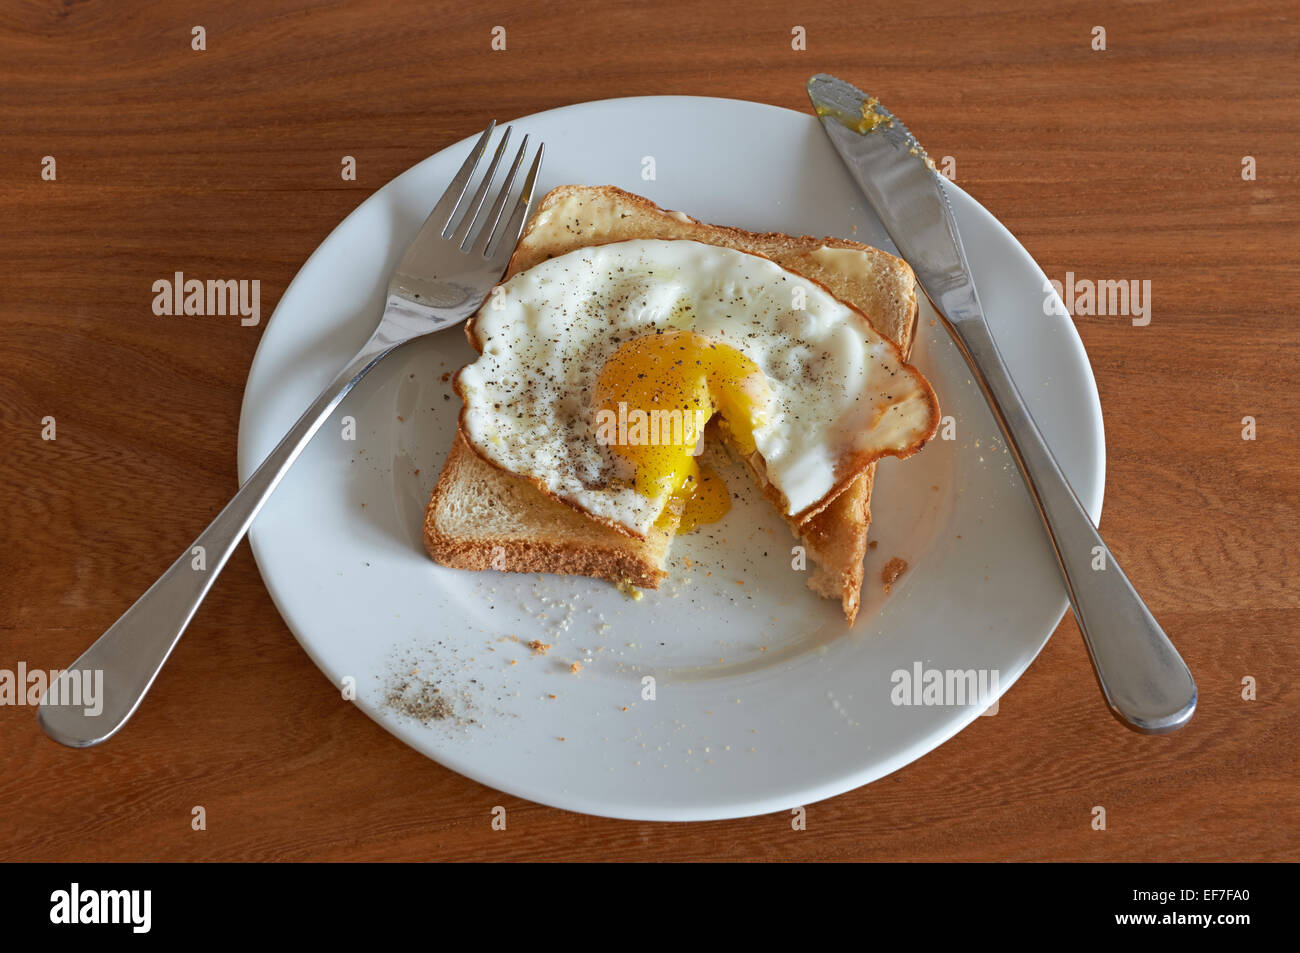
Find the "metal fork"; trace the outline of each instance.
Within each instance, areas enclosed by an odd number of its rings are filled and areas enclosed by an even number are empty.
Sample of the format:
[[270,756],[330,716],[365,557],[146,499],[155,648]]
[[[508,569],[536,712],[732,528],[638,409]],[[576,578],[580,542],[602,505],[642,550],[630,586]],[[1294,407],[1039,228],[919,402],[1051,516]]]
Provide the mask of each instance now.
[[[540,145],[509,217],[503,218],[515,178],[527,152],[526,134],[485,218],[484,206],[511,132],[506,127],[483,179],[471,196],[469,187],[497,123],[488,125],[407,250],[390,281],[383,317],[370,339],[305,412],[209,526],[177,560],[78,660],[52,682],[42,701],[38,717],[45,732],[59,743],[76,747],[94,746],[113,736],[135,712],[193,616],[266,500],[313,436],[353,387],[387,355],[406,342],[461,323],[477,310],[504,273],[530,209],[545,147]],[[85,705],[57,704],[72,697],[84,702],[79,683],[74,693],[71,681],[102,670],[102,710],[88,715]]]

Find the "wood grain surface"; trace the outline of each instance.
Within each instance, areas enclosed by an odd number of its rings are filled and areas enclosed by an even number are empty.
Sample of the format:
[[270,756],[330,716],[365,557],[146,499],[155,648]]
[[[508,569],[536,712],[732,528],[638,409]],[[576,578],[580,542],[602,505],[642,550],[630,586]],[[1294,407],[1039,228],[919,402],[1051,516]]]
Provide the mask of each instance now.
[[[685,4],[388,3],[3,1],[0,7],[0,422],[3,426],[3,547],[0,551],[0,669],[65,667],[151,583],[235,491],[235,444],[242,389],[267,316],[302,262],[341,219],[398,172],[497,119],[622,94],[712,94],[805,109],[804,78],[824,70],[858,81],[902,113],[932,154],[956,157],[956,179],[1018,236],[1050,276],[1151,280],[1152,322],[1077,316],[1105,409],[1108,465],[1103,534],[1197,675],[1201,708],[1187,729],[1165,738],[1127,733],[1106,713],[1072,617],[990,717],[883,781],[808,808],[807,831],[793,831],[788,814],[706,824],[627,823],[571,814],[504,796],[424,759],[338,697],[281,622],[245,545],[236,554],[138,715],[116,740],[93,750],[66,750],[41,735],[31,707],[0,705],[0,859],[1077,860],[1300,859],[1296,742],[1300,376],[1299,267],[1300,12],[1292,2],[1101,3],[992,1],[945,10],[932,2]],[[152,314],[152,281],[175,272],[261,279],[263,323]],[[490,829],[495,804],[508,807],[508,832]],[[341,156],[356,156],[357,180],[340,179]],[[191,806],[206,806],[207,830],[191,830]],[[490,50],[495,25],[507,26],[507,51]],[[1092,830],[1093,806],[1107,807],[1107,831]],[[191,49],[193,26],[205,27],[206,51]],[[1105,26],[1107,49],[1092,50],[1093,26]],[[42,179],[42,157],[55,156],[57,179]],[[792,50],[793,27],[806,28],[807,50]],[[57,440],[41,439],[44,417],[56,418]],[[1241,438],[1245,416],[1256,419],[1255,440]],[[1243,157],[1255,157],[1256,178],[1243,179]]]

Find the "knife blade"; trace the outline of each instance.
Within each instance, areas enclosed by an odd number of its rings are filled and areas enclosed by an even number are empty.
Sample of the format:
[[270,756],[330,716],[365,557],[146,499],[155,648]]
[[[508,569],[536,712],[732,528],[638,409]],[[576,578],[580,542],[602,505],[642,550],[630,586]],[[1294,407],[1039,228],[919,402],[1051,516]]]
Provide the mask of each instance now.
[[1100,687],[1112,713],[1127,727],[1146,734],[1167,733],[1185,725],[1196,709],[1197,689],[1189,669],[1105,545],[1046,443],[1008,371],[986,321],[941,174],[904,123],[877,100],[839,78],[822,73],[807,81],[807,93],[828,137],[958,345],[1005,436],[1048,533]]

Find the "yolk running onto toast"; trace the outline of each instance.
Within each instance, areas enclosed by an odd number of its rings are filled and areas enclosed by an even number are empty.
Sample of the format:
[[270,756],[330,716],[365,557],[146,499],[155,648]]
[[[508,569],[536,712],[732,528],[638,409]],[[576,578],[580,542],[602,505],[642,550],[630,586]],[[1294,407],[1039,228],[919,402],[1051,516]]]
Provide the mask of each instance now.
[[749,454],[755,450],[753,430],[762,424],[771,393],[759,366],[735,348],[690,331],[669,331],[640,336],[621,345],[607,360],[598,377],[594,397],[597,439],[635,466],[635,488],[650,499],[681,500],[684,505],[679,534],[721,518],[731,506],[725,485],[717,475],[699,466],[696,458],[705,425],[716,413],[721,431],[738,453]]
[[692,478],[683,489],[689,492],[677,530],[678,534],[688,533],[701,525],[718,522],[731,508],[731,500],[725,483],[719,474],[708,466],[701,466],[698,478]]

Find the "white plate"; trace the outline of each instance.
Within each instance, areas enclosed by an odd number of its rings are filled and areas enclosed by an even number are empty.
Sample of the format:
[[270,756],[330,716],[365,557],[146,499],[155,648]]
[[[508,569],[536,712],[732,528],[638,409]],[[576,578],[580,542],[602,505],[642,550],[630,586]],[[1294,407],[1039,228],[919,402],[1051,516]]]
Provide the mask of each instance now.
[[[402,740],[449,768],[508,793],[569,810],[623,818],[682,821],[754,815],[811,803],[876,780],[934,749],[980,714],[981,705],[895,706],[893,672],[923,669],[996,671],[1003,692],[1039,653],[1067,606],[1051,550],[1011,459],[955,348],[924,309],[913,359],[935,385],[944,414],[955,418],[956,440],[935,439],[919,456],[878,467],[863,612],[849,632],[835,603],[813,597],[791,565],[793,541],[783,523],[737,479],[727,481],[741,498],[715,532],[678,539],[671,581],[635,602],[600,580],[462,572],[436,566],[420,542],[422,511],[453,433],[458,402],[443,378],[471,355],[460,329],[413,343],[370,374],[317,436],[257,519],[250,542],[278,609],[306,651],[335,685],[356,684],[356,704]],[[756,230],[849,237],[893,249],[812,117],[742,100],[650,96],[582,104],[526,117],[513,125],[548,143],[542,186],[613,183],[706,221]],[[317,249],[283,296],[264,334],[249,376],[240,426],[239,469],[241,481],[369,334],[377,319],[388,274],[470,147],[467,139],[408,170],[361,205]],[[1105,471],[1099,399],[1084,350],[1069,320],[1044,309],[1044,275],[1010,233],[964,192],[952,188],[952,200],[992,328],[1036,419],[1090,513],[1099,517]],[[421,721],[390,699],[406,679],[405,693],[446,698],[453,714]],[[911,565],[886,597],[879,575],[883,562],[898,555]],[[355,417],[356,440],[343,440],[342,417]],[[555,647],[537,656],[524,645],[535,638]],[[644,677],[654,677],[655,700],[643,699]],[[652,156],[655,178],[642,179]]]

